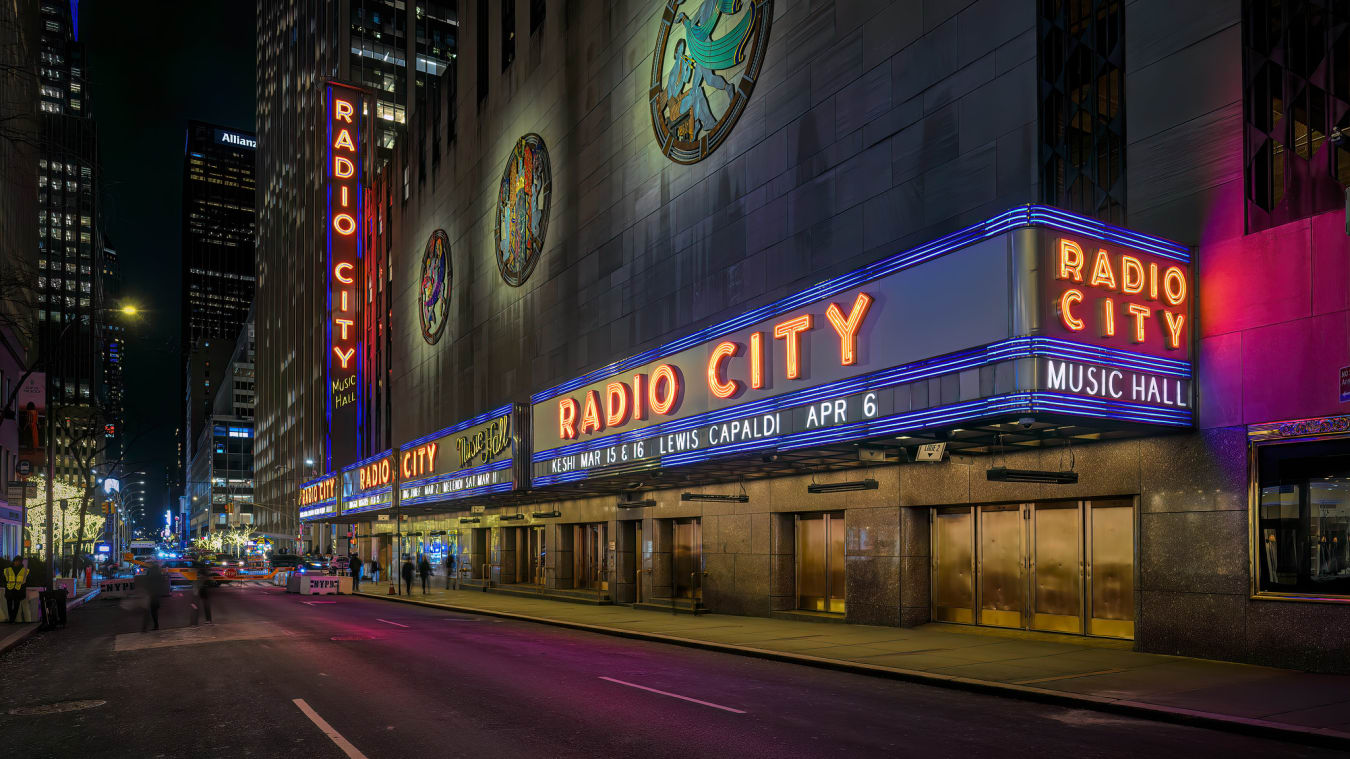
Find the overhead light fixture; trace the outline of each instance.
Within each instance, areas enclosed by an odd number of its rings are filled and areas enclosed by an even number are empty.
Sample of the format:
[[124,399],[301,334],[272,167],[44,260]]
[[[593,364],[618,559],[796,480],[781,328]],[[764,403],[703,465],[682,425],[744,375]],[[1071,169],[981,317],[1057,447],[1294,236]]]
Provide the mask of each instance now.
[[498,517],[499,521],[504,521],[521,520],[525,518],[525,515],[520,513],[512,514],[501,515]]
[[478,523],[482,520],[478,517],[470,517],[466,518],[460,518],[459,521],[461,524],[468,523]]
[[875,479],[868,478],[862,480],[831,483],[814,483],[808,484],[807,491],[814,494],[831,493],[864,490],[876,490],[879,486]]
[[703,502],[716,502],[745,503],[749,501],[748,495],[744,494],[731,495],[711,494],[685,492],[681,494],[681,501],[690,502],[696,501]]
[[531,514],[532,517],[537,519],[548,518],[555,518],[561,516],[560,512],[556,510],[552,511],[546,512],[536,512]]
[[628,499],[620,498],[616,504],[618,508],[636,508],[656,506],[658,501],[651,499],[630,500]]
[[1079,480],[1078,474],[1074,471],[1055,471],[1011,469],[1004,467],[997,467],[986,470],[987,481],[1002,482],[1053,484],[1076,484]]

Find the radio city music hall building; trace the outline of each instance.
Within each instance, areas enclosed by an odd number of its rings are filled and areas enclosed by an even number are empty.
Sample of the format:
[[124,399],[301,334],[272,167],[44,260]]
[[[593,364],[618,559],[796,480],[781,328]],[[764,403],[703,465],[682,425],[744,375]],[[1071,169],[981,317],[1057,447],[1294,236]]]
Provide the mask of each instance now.
[[1169,7],[1151,3],[853,3],[806,7],[760,0],[625,5],[544,3],[511,17],[515,35],[496,34],[503,19],[489,3],[460,8],[459,62],[383,166],[368,155],[362,89],[328,81],[320,114],[324,265],[296,286],[317,294],[316,344],[294,359],[324,377],[321,393],[273,406],[273,418],[318,429],[304,444],[319,466],[290,490],[310,546],[395,562],[402,553],[454,554],[470,586],[570,601],[885,625],[958,624],[1132,640],[1139,650],[1345,671],[1350,624],[1350,252],[1341,192],[1350,175],[1350,152],[1339,137],[1350,82],[1290,53],[1323,5]]

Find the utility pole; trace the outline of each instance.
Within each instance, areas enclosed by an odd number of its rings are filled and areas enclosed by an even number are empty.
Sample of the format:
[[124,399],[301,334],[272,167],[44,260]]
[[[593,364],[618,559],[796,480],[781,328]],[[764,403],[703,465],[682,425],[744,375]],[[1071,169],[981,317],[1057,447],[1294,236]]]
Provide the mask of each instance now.
[[45,532],[46,560],[49,578],[55,578],[53,550],[53,524],[54,520],[53,505],[54,496],[55,416],[55,406],[52,391],[51,372],[47,371],[44,375],[47,413],[46,426],[47,437],[45,450],[46,460],[46,515]]

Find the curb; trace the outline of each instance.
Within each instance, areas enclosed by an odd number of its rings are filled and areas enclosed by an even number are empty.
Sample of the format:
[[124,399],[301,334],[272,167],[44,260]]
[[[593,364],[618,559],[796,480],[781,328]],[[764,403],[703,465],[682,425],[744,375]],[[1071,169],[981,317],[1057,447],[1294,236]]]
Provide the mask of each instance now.
[[0,655],[2,655],[34,635],[38,630],[40,626],[38,623],[23,623],[22,628],[0,641]]
[[1299,743],[1312,746],[1350,749],[1350,733],[1329,729],[1305,727],[1270,721],[1146,703],[1075,694],[1041,688],[826,658],[605,626],[496,610],[417,600],[400,596],[375,595],[362,592],[350,595],[436,609],[531,622],[637,640],[643,640],[852,673],[1069,707],[1074,707],[1150,720]]

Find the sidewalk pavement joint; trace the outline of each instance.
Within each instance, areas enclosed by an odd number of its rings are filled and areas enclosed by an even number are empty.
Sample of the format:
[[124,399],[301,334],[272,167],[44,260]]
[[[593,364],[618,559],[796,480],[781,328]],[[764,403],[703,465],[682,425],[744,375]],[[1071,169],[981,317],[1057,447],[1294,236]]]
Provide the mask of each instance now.
[[[995,661],[964,658],[959,666],[1014,663],[1018,668],[1052,665],[1057,656],[1086,656],[1105,651],[1138,659],[1134,668],[1114,663],[1108,667],[1085,665],[1077,672],[1046,668],[1040,676],[1027,677],[1022,672],[1016,680],[1000,681],[936,671],[953,666],[940,662],[931,670],[903,667],[691,637],[703,631],[769,625],[780,628],[774,632],[795,632],[792,626],[818,623],[710,614],[677,618],[649,610],[649,618],[632,619],[632,608],[621,605],[594,608],[477,591],[436,591],[436,597],[473,594],[473,604],[430,600],[362,591],[355,595],[436,609],[524,621],[638,640],[651,641],[1020,699],[1073,708],[1081,708],[1153,720],[1335,748],[1350,748],[1350,695],[1345,705],[1344,730],[1306,725],[1141,700],[1138,693],[1122,693],[1120,688],[1103,690],[1119,696],[1051,689],[1037,684],[1081,685],[1094,677],[1149,673],[1167,677],[1166,664],[1205,662],[1236,678],[1250,678],[1254,672],[1294,678],[1293,688],[1303,688],[1302,678],[1338,678],[1344,676],[1303,673],[1224,662],[1215,662],[1094,647],[1091,641],[1070,640],[1049,645],[1063,650],[1029,656],[1020,647],[1044,645],[1042,641],[993,636],[979,643],[966,639],[966,646],[1005,645],[1018,652]],[[812,650],[898,644],[929,638],[949,646],[899,649],[891,653],[866,656],[923,656],[933,652],[955,655],[959,650],[941,637],[979,635],[977,629],[888,628],[841,624],[837,632],[894,630],[899,637],[886,641],[840,641],[811,646]],[[623,619],[605,620],[617,624],[662,623],[663,632],[567,619],[569,613],[591,619],[608,614],[622,614]],[[763,645],[803,637],[838,638],[834,630],[771,639],[765,635],[754,635]],[[491,606],[499,604],[543,608],[550,616]],[[1176,695],[1176,683],[1163,683],[1158,695]],[[1193,694],[1205,689],[1192,683],[1179,690]],[[1215,687],[1216,699],[1222,698],[1224,687]],[[743,624],[724,624],[731,618]],[[680,622],[672,628],[666,621]]]

